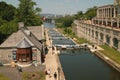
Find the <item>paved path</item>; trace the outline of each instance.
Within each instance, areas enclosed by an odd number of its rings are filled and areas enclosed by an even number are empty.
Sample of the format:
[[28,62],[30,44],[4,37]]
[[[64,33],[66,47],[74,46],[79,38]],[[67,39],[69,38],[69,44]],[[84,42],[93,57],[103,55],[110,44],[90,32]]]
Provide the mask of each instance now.
[[[46,70],[50,69],[51,73],[51,77],[50,78],[47,74],[46,76],[46,80],[54,80],[54,73],[57,72],[57,68],[58,66],[57,62],[56,57],[57,54],[53,54],[52,51],[53,53],[52,48],[49,48],[48,55],[47,53],[45,62],[46,68]],[[47,46],[52,46],[49,44],[51,44],[49,40],[49,38],[46,30],[46,42]],[[57,75],[58,77],[58,74]],[[58,80],[58,79],[57,78],[57,80]]]

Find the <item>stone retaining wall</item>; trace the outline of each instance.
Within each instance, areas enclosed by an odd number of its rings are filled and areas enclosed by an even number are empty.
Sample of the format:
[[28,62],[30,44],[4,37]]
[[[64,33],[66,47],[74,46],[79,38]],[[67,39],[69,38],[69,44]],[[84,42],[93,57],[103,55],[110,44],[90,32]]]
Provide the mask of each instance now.
[[[65,77],[62,67],[60,62],[59,55],[58,53],[56,56],[56,60],[58,64],[58,66],[60,69],[60,80],[66,80]],[[58,78],[58,80],[59,80],[59,79]]]
[[114,61],[103,54],[101,52],[97,51],[93,53],[98,56],[100,58],[107,63],[112,67],[118,71],[120,72],[120,65]]

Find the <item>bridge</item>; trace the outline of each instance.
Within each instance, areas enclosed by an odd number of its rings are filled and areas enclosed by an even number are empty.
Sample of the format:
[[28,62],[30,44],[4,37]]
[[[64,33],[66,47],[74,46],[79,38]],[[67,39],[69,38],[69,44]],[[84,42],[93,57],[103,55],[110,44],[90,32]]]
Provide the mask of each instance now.
[[44,16],[43,19],[44,22],[49,23],[55,23],[54,20],[54,18],[52,17]]

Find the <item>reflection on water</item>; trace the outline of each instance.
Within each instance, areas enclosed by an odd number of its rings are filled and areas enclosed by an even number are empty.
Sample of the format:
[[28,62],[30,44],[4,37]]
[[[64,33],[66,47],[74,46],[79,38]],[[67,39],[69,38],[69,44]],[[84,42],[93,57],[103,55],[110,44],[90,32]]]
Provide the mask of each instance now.
[[120,80],[120,73],[116,71],[116,70],[112,68],[107,64],[93,54],[91,53],[89,52],[91,51],[80,49],[82,50],[62,50],[60,55],[59,55],[62,67],[63,67],[64,75],[65,73],[66,80]]

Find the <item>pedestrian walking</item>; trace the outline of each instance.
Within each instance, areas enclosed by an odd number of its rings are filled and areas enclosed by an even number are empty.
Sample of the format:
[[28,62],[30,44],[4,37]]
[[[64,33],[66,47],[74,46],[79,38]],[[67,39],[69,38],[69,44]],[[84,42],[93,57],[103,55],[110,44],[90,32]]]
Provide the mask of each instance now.
[[49,78],[51,78],[51,74],[50,76],[51,72],[49,68],[47,72],[47,73],[49,76]]
[[19,72],[23,72],[21,67],[19,67]]
[[45,70],[45,74],[48,75],[47,70]]
[[21,67],[19,66],[17,66],[17,69],[19,73],[22,72],[23,72]]
[[57,80],[57,73],[55,71],[54,75],[54,79]]

